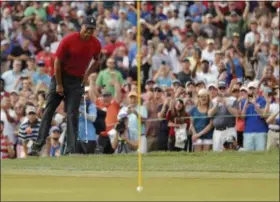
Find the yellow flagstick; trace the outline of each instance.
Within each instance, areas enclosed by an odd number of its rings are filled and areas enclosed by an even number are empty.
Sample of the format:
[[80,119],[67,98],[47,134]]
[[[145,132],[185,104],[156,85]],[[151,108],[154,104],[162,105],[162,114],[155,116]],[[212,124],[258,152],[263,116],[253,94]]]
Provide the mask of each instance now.
[[[137,3],[137,48],[138,52],[137,57],[137,80],[138,94],[138,98],[139,116],[141,113],[141,108],[140,110],[141,102],[141,32],[140,13],[140,3],[142,3],[138,0]],[[143,188],[142,183],[142,162],[141,143],[142,128],[141,125],[141,118],[142,117],[138,116],[138,184],[137,191],[140,192],[141,192]]]

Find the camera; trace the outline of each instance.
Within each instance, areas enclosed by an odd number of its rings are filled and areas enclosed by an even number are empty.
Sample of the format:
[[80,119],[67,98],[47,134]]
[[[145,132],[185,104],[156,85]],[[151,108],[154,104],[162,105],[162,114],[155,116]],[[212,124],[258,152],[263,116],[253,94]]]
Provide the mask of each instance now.
[[126,128],[125,121],[127,119],[124,118],[122,119],[117,123],[116,128],[115,128],[117,132],[121,134],[125,132]]

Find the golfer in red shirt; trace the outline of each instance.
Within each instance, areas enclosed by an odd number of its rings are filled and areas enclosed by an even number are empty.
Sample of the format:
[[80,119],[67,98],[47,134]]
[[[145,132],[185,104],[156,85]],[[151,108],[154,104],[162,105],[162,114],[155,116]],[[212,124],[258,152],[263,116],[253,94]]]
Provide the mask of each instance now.
[[[75,153],[75,148],[78,132],[78,119],[79,111],[78,113],[81,97],[84,92],[84,85],[87,81],[88,77],[97,67],[99,63],[99,58],[101,50],[101,45],[98,39],[93,36],[93,33],[96,26],[96,21],[94,17],[88,16],[84,21],[80,32],[73,32],[64,37],[60,43],[55,55],[54,68],[55,66],[55,74],[52,79],[42,120],[37,141],[32,145],[32,152],[28,155],[37,156],[45,143],[54,113],[62,100],[65,100],[65,108],[67,115],[67,129],[66,144],[67,142],[66,154]],[[90,67],[88,67],[92,59],[94,59],[94,61]]]

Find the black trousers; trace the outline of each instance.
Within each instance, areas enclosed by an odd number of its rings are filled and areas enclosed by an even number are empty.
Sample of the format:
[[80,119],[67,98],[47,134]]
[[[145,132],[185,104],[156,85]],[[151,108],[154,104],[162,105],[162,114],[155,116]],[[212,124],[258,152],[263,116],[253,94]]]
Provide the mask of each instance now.
[[112,147],[110,139],[108,136],[102,136],[100,135],[98,139],[98,143],[101,148],[102,146],[102,150],[104,154],[112,154],[114,153],[114,149]]
[[45,143],[47,137],[48,137],[52,119],[57,107],[58,107],[62,100],[66,101],[65,102],[65,109],[67,116],[66,141],[66,154],[75,153],[76,142],[78,135],[78,121],[79,111],[78,111],[81,99],[84,92],[84,88],[82,85],[82,78],[73,76],[63,72],[62,75],[62,82],[64,90],[64,96],[60,96],[56,91],[56,86],[57,86],[55,77],[52,78],[49,91],[47,97],[46,105],[42,119],[38,135],[37,141],[33,145],[32,150],[38,152],[40,151]]
[[81,141],[77,141],[76,153],[81,154],[93,154],[95,153],[96,145],[96,141],[88,141],[88,143]]

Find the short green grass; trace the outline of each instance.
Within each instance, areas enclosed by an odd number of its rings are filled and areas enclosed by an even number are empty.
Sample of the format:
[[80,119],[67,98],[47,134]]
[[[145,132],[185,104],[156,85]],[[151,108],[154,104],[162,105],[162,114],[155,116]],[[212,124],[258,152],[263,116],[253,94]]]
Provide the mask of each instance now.
[[103,156],[72,156],[56,158],[30,158],[18,160],[8,160],[2,161],[1,183],[2,201],[14,201],[18,200],[33,201],[54,201],[52,200],[61,201],[98,201],[102,200],[107,201],[199,201],[245,201],[279,201],[279,151],[271,151],[273,152],[255,153],[232,152],[216,153],[153,153],[143,156],[143,182],[144,190],[140,194],[136,192],[137,180],[137,155]]

